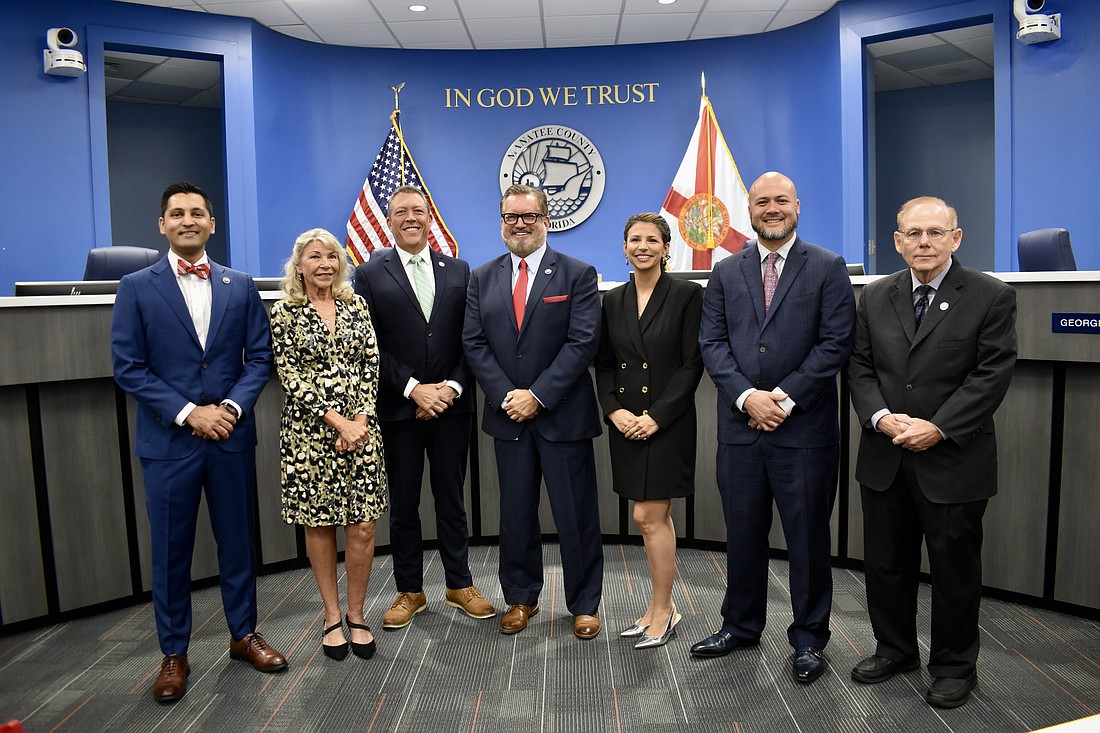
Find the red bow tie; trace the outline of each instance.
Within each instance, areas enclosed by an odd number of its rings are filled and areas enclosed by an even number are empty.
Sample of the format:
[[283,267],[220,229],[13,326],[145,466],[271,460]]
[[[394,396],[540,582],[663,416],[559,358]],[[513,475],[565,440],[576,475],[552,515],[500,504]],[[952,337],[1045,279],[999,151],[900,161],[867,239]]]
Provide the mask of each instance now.
[[210,268],[208,264],[191,265],[180,259],[178,262],[177,275],[194,274],[204,280],[208,279],[210,274]]

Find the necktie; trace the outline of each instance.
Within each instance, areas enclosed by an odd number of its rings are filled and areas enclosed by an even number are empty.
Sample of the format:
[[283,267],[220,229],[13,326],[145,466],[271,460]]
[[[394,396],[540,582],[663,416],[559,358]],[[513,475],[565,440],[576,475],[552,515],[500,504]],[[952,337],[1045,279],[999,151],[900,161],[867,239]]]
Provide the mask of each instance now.
[[410,262],[413,266],[413,283],[420,306],[426,320],[430,320],[431,313],[434,302],[434,296],[429,279],[429,275],[424,265],[424,259],[418,255],[411,257]]
[[208,279],[210,271],[209,265],[204,263],[196,265],[191,265],[182,260],[178,260],[177,275],[194,274],[204,280]]
[[769,309],[776,290],[778,279],[778,273],[776,267],[776,263],[779,257],[778,253],[768,253],[765,261],[764,284],[765,313]]
[[528,277],[526,264],[525,260],[521,260],[519,264],[519,271],[513,294],[513,304],[516,320],[517,328],[521,328],[523,322],[525,307],[525,303],[527,296],[527,287]]
[[929,306],[929,296],[935,290],[929,285],[920,285],[914,292],[917,297],[914,304],[914,315],[916,327],[919,328]]

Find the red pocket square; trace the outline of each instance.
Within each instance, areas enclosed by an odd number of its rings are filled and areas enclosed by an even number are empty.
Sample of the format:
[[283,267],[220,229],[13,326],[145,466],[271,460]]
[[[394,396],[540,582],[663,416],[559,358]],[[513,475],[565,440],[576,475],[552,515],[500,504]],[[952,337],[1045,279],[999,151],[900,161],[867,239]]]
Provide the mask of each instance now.
[[562,294],[564,295],[549,296],[542,299],[544,303],[555,303],[567,301],[569,297],[568,294]]

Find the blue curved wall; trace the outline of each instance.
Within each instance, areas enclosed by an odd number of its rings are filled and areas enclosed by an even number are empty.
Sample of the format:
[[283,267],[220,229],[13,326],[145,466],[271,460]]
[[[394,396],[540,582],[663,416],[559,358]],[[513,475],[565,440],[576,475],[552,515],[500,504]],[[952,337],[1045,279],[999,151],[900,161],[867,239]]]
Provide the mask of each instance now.
[[[997,211],[996,269],[1015,269],[1014,241],[1018,232],[1053,224],[1070,227],[1080,268],[1100,270],[1100,250],[1089,240],[1095,173],[1100,167],[1100,139],[1092,132],[1100,105],[1094,80],[1100,76],[1100,6],[1050,0],[1047,10],[1062,11],[1065,37],[1057,43],[1027,48],[1014,42],[1004,1],[943,2],[931,11],[920,0],[845,0],[809,23],[763,35],[706,41],[635,46],[517,51],[411,51],[330,47],[299,41],[238,18],[146,7],[104,0],[16,0],[0,5],[0,68],[6,69],[0,91],[0,199],[5,227],[0,235],[0,293],[7,294],[16,280],[79,278],[88,247],[108,243],[106,175],[101,171],[101,128],[92,76],[64,80],[42,74],[41,56],[46,28],[64,24],[77,30],[87,60],[96,60],[87,38],[180,36],[222,49],[232,58],[235,79],[229,149],[230,263],[259,275],[276,275],[296,233],[320,225],[341,234],[353,200],[388,128],[393,84],[406,82],[400,102],[407,141],[466,259],[475,265],[502,251],[496,210],[498,169],[506,146],[521,132],[547,122],[575,127],[598,145],[608,172],[605,196],[594,216],[574,230],[551,235],[553,246],[593,262],[608,280],[624,278],[620,225],[630,213],[660,207],[699,113],[699,71],[706,71],[708,95],[746,184],[768,168],[787,172],[799,185],[803,236],[858,261],[863,253],[861,171],[856,141],[862,140],[862,100],[845,92],[846,70],[861,62],[849,41],[858,27],[904,28],[910,17],[992,16],[1009,63],[998,65],[998,146]],[[529,88],[624,83],[657,83],[652,104],[446,108],[446,88]]]

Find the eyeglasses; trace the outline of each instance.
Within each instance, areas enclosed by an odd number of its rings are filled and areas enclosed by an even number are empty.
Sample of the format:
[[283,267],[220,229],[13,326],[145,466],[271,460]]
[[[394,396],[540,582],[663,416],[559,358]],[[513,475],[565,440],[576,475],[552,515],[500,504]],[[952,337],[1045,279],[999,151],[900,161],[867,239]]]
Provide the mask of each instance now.
[[957,227],[949,229],[936,228],[924,229],[909,229],[902,233],[903,236],[907,242],[914,243],[919,242],[925,234],[931,242],[939,242],[952,233],[957,230]]
[[510,212],[501,214],[501,218],[505,224],[514,225],[521,220],[525,224],[530,225],[535,223],[544,215],[536,212],[529,212],[520,214]]

